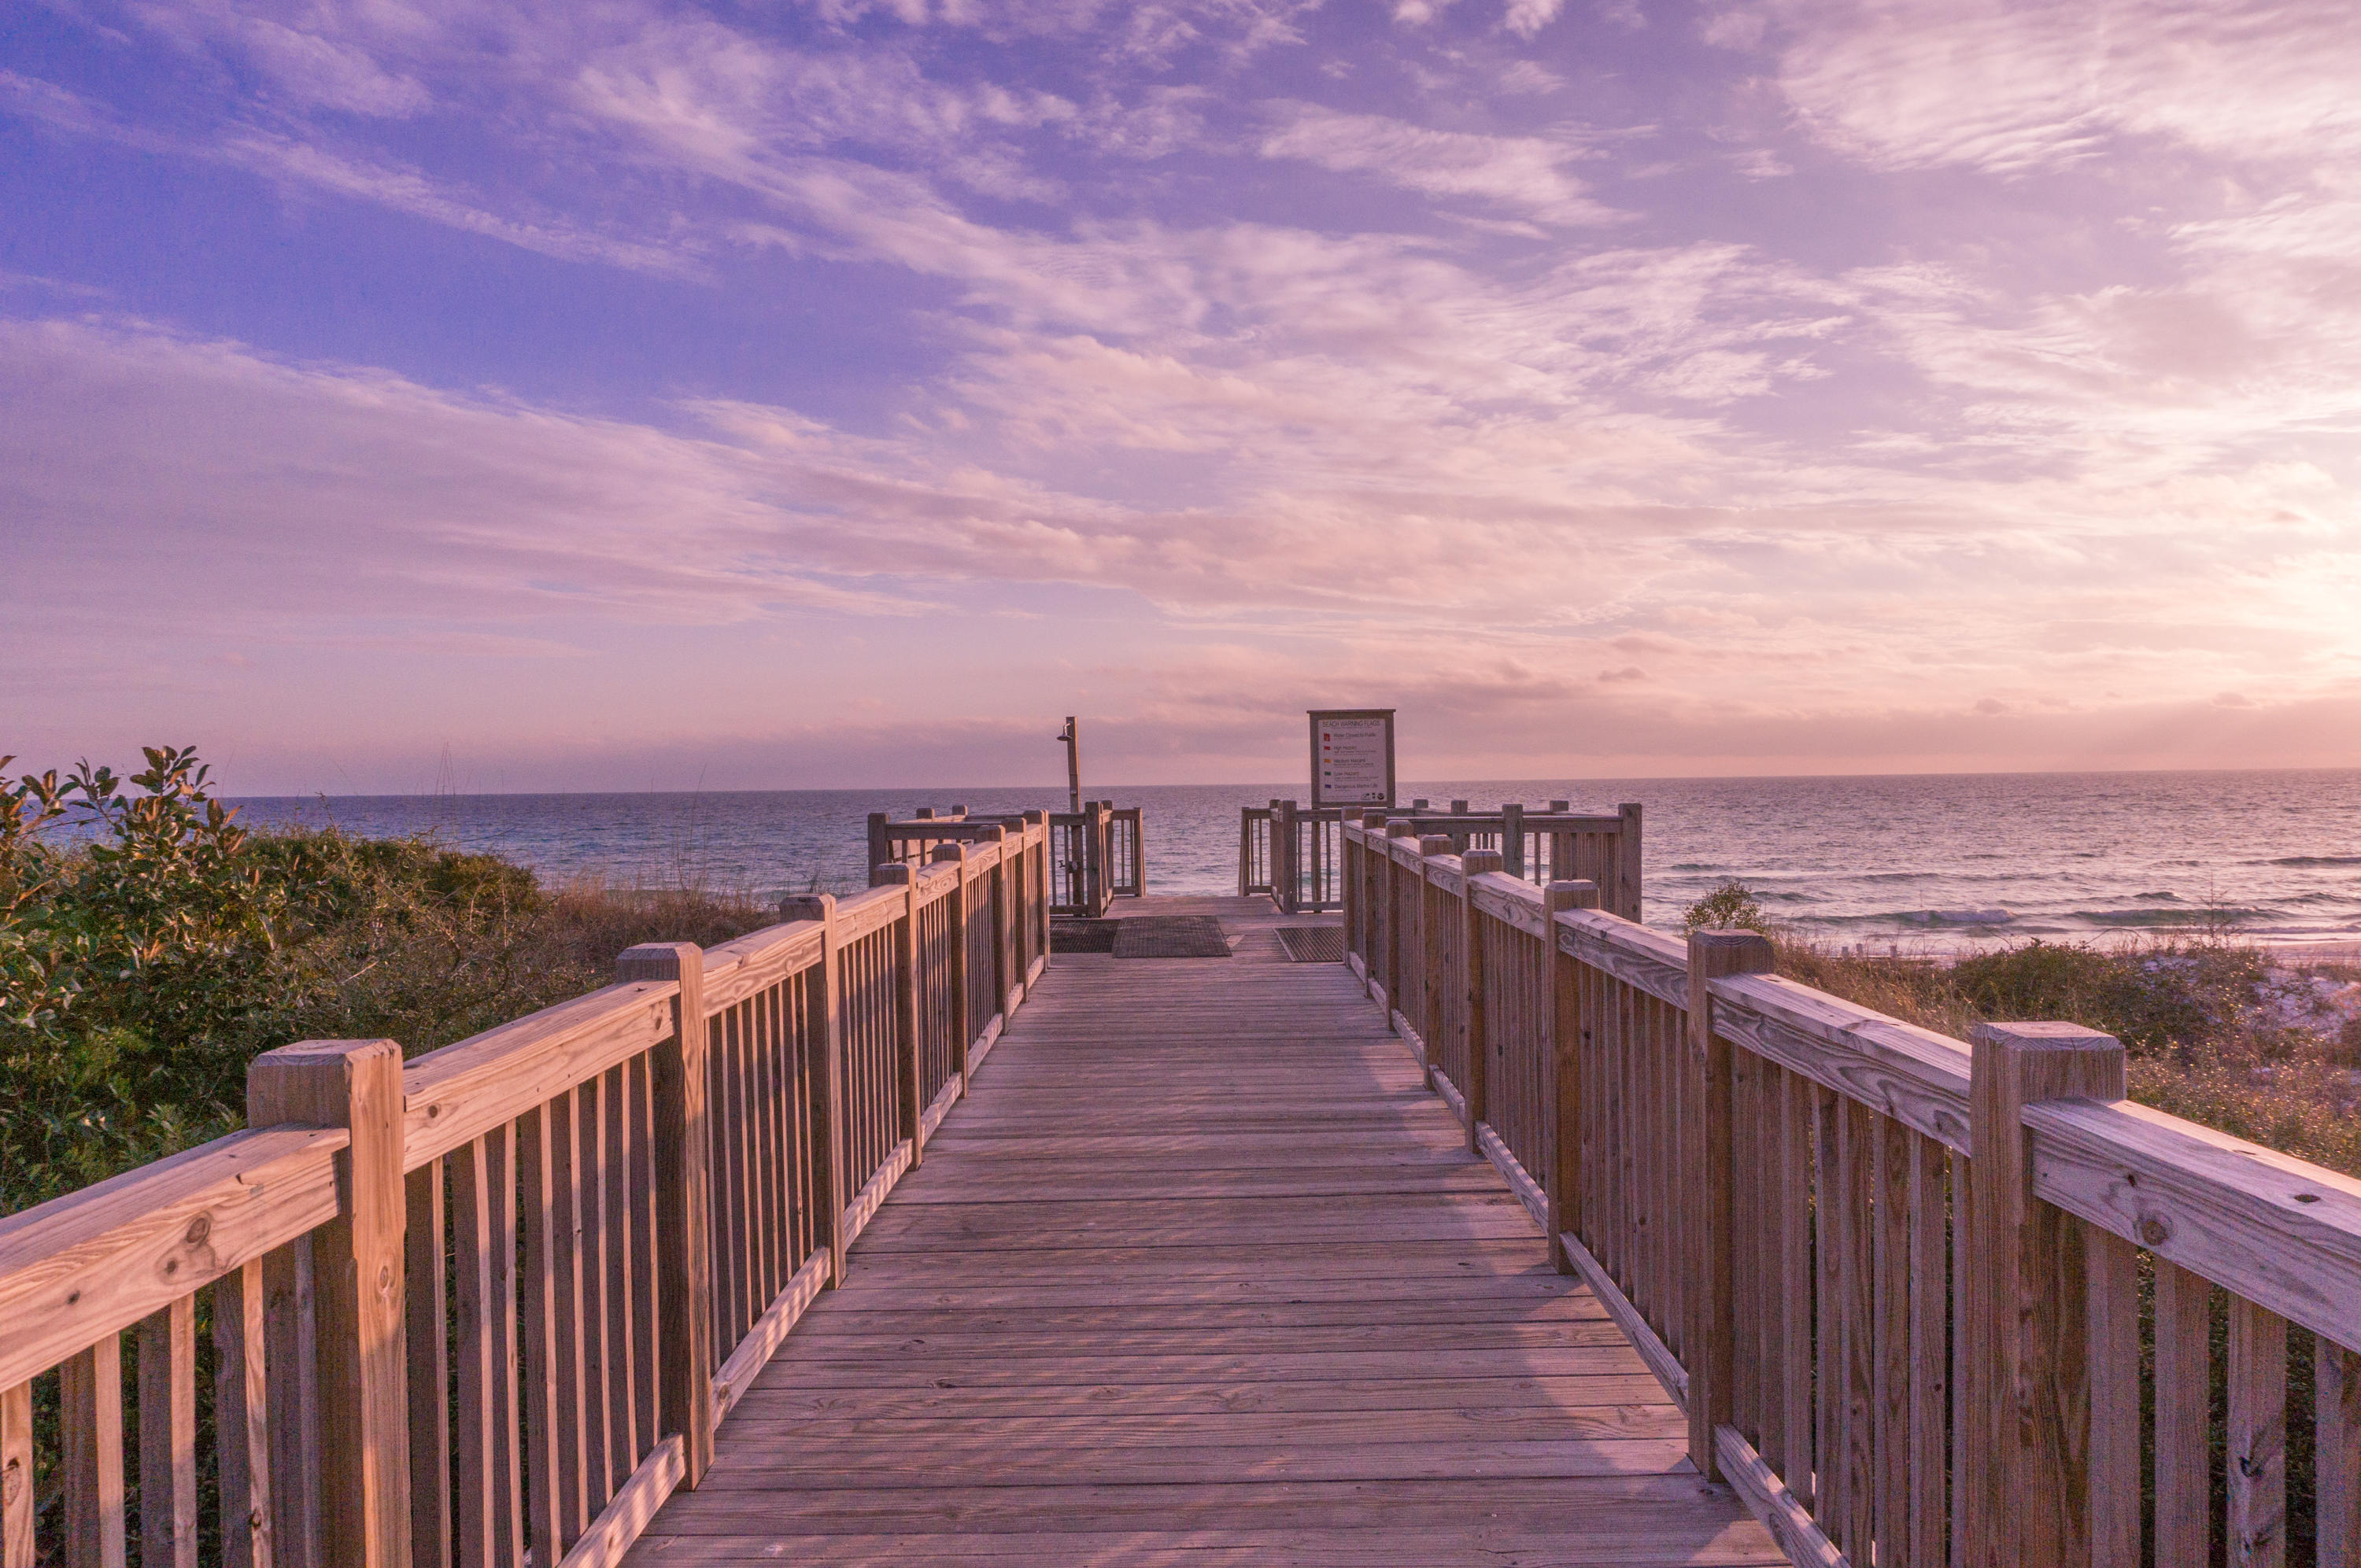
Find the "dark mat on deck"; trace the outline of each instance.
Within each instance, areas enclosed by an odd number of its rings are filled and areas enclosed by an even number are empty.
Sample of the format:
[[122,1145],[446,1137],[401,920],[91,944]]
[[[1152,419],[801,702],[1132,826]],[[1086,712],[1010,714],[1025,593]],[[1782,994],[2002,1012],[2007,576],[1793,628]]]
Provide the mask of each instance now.
[[1133,916],[1117,921],[1113,954],[1119,959],[1184,958],[1226,958],[1232,955],[1224,929],[1218,918],[1204,916]]
[[1344,929],[1340,925],[1281,927],[1276,934],[1291,960],[1299,963],[1316,962],[1340,963],[1345,960]]

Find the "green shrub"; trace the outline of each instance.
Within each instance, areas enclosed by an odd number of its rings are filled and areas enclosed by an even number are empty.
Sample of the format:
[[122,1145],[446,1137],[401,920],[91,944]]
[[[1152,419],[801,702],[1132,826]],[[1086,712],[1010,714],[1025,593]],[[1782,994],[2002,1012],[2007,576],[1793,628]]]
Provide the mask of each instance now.
[[367,840],[334,829],[247,832],[212,795],[207,772],[189,749],[148,750],[147,770],[127,778],[91,765],[0,784],[0,1213],[13,1211],[242,1126],[246,1065],[260,1051],[305,1037],[390,1037],[416,1055],[608,983],[621,948],[647,940],[723,941],[776,918],[750,902],[683,892],[621,897],[597,888],[544,890],[530,871],[490,856],[456,852],[425,838]]
[[1741,881],[1730,878],[1708,894],[1690,905],[1684,913],[1684,929],[1692,931],[1701,929],[1746,929],[1768,933],[1772,925],[1756,894]]

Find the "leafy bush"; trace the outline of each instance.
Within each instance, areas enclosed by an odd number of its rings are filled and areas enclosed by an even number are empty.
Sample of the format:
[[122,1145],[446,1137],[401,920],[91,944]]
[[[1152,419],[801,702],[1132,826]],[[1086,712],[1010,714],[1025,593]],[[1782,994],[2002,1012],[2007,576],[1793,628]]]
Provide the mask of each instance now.
[[1684,929],[1747,929],[1768,934],[1773,927],[1756,894],[1742,883],[1732,878],[1688,906],[1684,914]]
[[211,794],[208,773],[189,749],[156,749],[129,778],[90,765],[0,784],[0,1212],[13,1211],[243,1125],[245,1066],[261,1050],[305,1037],[392,1037],[415,1055],[609,982],[616,952],[643,940],[723,941],[776,918],[751,903],[679,892],[640,897],[593,888],[544,890],[531,872],[487,855],[455,852],[426,839],[360,839],[336,830],[247,832]]

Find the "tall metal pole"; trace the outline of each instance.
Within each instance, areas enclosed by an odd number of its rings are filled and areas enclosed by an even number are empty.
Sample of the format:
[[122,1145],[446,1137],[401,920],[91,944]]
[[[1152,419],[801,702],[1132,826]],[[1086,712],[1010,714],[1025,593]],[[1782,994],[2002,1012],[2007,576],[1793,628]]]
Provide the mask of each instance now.
[[1070,810],[1078,815],[1082,809],[1079,779],[1079,746],[1077,718],[1068,715],[1065,723],[1065,730],[1059,739],[1066,747],[1069,753]]

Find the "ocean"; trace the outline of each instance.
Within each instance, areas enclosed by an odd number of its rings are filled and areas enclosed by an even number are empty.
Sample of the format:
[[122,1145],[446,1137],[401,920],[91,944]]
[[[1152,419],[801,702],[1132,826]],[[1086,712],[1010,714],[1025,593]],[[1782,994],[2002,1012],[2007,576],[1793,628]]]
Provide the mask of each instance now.
[[[2361,941],[2361,769],[2238,772],[1921,775],[1727,779],[1433,780],[1405,783],[1401,798],[1468,799],[1478,809],[1563,798],[1586,810],[1637,800],[1644,806],[1644,912],[1649,924],[1676,929],[1686,905],[1730,878],[1745,882],[1773,915],[1814,939],[1877,951],[1952,951],[1996,943],[2215,931],[2277,944]],[[769,897],[789,891],[851,892],[865,885],[865,816],[962,804],[981,815],[1064,806],[1057,788],[891,790],[266,798],[240,802],[249,823],[337,823],[364,836],[428,833],[455,847],[507,856],[553,879],[589,878],[631,887],[689,883]],[[1122,786],[1086,781],[1085,795],[1143,806],[1149,893],[1235,893],[1239,806],[1305,792],[1289,785]]]

